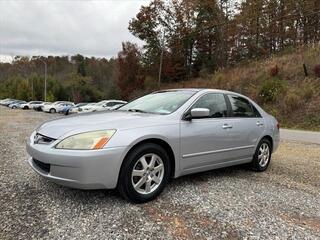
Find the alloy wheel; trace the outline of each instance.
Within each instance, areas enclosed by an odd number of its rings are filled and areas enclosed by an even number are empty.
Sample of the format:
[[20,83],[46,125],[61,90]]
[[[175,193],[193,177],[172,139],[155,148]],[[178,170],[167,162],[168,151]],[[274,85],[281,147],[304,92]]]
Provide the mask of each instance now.
[[270,149],[267,143],[263,143],[263,145],[262,143],[259,149],[259,153],[258,156],[259,164],[262,168],[266,166],[268,164],[270,157]]
[[151,154],[146,154],[139,158],[135,164],[132,171],[131,177],[131,181],[134,188],[138,193],[143,194],[148,194],[152,193],[161,185],[164,175],[164,165],[162,160],[157,154],[149,153]]

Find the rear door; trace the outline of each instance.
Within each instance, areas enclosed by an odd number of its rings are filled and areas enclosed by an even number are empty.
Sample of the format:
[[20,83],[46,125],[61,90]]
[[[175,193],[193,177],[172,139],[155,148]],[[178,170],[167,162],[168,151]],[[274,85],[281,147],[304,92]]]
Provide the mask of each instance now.
[[231,94],[227,94],[227,103],[231,111],[231,116],[229,122],[230,126],[232,126],[231,130],[233,138],[232,145],[234,149],[233,152],[233,157],[238,159],[251,158],[253,156],[257,142],[261,137],[263,133],[265,123],[259,112],[255,108],[248,100],[240,96]]

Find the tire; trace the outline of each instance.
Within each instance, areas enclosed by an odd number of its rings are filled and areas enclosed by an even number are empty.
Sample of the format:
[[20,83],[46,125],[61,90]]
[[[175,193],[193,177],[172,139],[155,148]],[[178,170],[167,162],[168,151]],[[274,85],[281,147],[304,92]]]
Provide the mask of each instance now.
[[251,163],[251,169],[258,172],[262,172],[266,170],[268,167],[271,161],[272,151],[272,146],[269,140],[265,138],[263,138],[259,143],[256,150],[254,155],[253,160]]
[[24,110],[28,110],[29,108],[30,107],[27,106],[23,107]]
[[[168,182],[169,181],[171,168],[168,153],[159,145],[151,143],[146,143],[133,149],[125,158],[120,171],[117,188],[121,195],[126,199],[134,203],[142,203],[150,201],[156,198],[161,193]],[[134,171],[138,175],[132,176]],[[154,164],[152,167],[152,158],[153,160]],[[142,164],[145,159],[144,166]],[[158,183],[153,180],[160,181]]]
[[12,109],[16,109],[18,107],[14,106],[13,105]]
[[56,113],[56,110],[53,108],[51,108],[49,112],[52,113]]

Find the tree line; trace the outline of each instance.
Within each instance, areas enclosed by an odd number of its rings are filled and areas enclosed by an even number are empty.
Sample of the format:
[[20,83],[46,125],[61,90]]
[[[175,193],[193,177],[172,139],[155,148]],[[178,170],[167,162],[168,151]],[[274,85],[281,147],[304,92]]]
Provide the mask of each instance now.
[[[320,41],[320,5],[318,0],[248,0],[244,1],[228,0],[153,0],[149,5],[143,6],[134,18],[129,22],[129,31],[145,43],[141,49],[136,44],[128,42],[122,43],[122,49],[114,60],[88,58],[78,55],[70,57],[34,57],[30,59],[20,58],[15,59],[12,64],[0,64],[0,81],[4,87],[19,81],[20,85],[12,87],[11,92],[31,86],[31,82],[42,81],[41,73],[42,69],[40,58],[48,63],[48,70],[52,84],[50,90],[53,98],[69,98],[75,100],[120,97],[127,99],[132,98],[139,89],[154,89],[164,82],[179,82],[213,73],[218,69],[230,67],[247,60],[268,57],[287,48],[299,45],[316,43]],[[33,86],[32,96],[40,98],[43,91],[37,92]],[[10,79],[19,77],[26,79],[25,81]]]
[[107,98],[119,98],[119,93],[116,81],[118,75],[117,60],[113,59],[108,60],[104,58],[88,58],[79,54],[74,56],[50,56],[46,57],[40,56],[34,56],[30,58],[26,57],[16,56],[11,63],[0,63],[0,98],[7,97],[28,100],[44,100],[44,94],[45,68],[44,61],[47,65],[47,101],[64,100],[68,100],[76,102],[81,102],[98,101]]
[[[172,0],[168,1],[154,0],[147,6],[142,7],[137,15],[129,22],[129,29],[133,35],[144,41],[145,45],[139,50],[133,43],[125,43],[119,57],[123,58],[124,55],[131,56],[126,60],[140,63],[136,79],[136,84],[141,82],[141,77],[145,77],[145,83],[155,85],[157,81],[168,82],[176,82],[213,73],[218,69],[232,66],[242,61],[258,58],[265,58],[290,46],[320,42],[320,5],[318,0],[249,0],[243,1],[225,0]],[[130,72],[131,63],[120,67],[121,72]],[[127,78],[125,73],[118,81],[131,82],[133,77]],[[163,63],[161,74],[159,74],[159,66]],[[137,58],[132,60],[132,54]]]

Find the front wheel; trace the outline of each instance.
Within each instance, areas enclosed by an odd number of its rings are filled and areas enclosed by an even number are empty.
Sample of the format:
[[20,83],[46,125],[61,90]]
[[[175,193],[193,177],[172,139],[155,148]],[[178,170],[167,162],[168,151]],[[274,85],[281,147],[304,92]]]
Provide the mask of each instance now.
[[123,197],[135,203],[143,203],[154,199],[161,193],[168,182],[171,170],[169,157],[166,151],[161,146],[151,143],[147,143],[139,146],[129,153],[125,159],[119,175],[118,188],[119,191]]
[[267,169],[269,165],[271,160],[272,150],[270,141],[268,139],[264,138],[259,143],[256,150],[255,154],[251,163],[251,168],[252,170],[261,172],[266,170]]
[[51,108],[50,111],[50,113],[56,113],[56,110],[53,108]]

